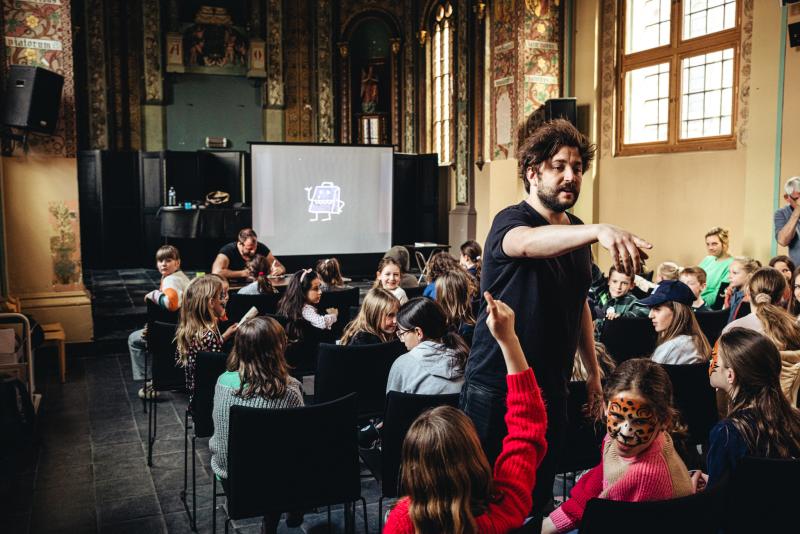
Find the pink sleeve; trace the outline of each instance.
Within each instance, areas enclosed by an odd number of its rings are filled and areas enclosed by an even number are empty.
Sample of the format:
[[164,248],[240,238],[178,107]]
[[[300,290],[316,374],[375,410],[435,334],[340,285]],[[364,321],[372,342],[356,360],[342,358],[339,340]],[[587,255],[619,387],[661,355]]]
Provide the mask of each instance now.
[[602,492],[603,486],[603,471],[602,462],[587,473],[582,476],[570,493],[570,498],[567,500],[549,516],[551,520],[560,533],[577,528],[580,523],[587,504],[589,500],[596,497]]
[[529,369],[524,372],[508,375],[506,380],[508,385],[506,422],[508,434],[503,441],[503,448],[494,465],[494,476],[495,488],[502,496],[501,501],[489,505],[487,515],[492,524],[500,532],[521,526],[531,508],[532,502],[531,496],[536,476],[536,471],[547,449],[545,434],[547,423],[545,408],[533,370]]
[[661,456],[653,457],[654,462],[644,462],[633,464],[627,472],[609,489],[608,498],[614,500],[633,502],[650,501],[671,499],[673,495],[672,480],[666,463]]

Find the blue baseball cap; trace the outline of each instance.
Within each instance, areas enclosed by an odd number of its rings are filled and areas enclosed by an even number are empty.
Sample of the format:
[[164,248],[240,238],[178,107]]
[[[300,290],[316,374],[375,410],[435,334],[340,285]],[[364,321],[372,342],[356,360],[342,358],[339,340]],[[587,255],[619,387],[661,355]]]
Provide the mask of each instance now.
[[677,302],[689,306],[694,302],[695,298],[694,294],[690,288],[684,283],[677,280],[667,280],[661,282],[650,296],[639,301],[639,304],[649,307],[654,307],[669,301]]

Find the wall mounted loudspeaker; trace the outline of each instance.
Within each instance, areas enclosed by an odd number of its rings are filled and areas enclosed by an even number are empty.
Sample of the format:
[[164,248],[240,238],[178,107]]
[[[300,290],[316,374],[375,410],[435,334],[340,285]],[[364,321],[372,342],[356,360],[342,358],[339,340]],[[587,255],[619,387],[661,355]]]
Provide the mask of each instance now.
[[23,129],[29,131],[52,134],[57,123],[64,79],[61,75],[43,68],[19,65],[12,65],[9,70],[7,80],[2,111],[2,121],[4,125]]
[[548,121],[559,118],[563,118],[567,120],[573,125],[577,127],[577,103],[576,98],[557,98],[553,99],[548,99],[544,105],[545,120]]
[[788,30],[790,45],[792,47],[800,47],[800,22],[796,22],[788,25]]

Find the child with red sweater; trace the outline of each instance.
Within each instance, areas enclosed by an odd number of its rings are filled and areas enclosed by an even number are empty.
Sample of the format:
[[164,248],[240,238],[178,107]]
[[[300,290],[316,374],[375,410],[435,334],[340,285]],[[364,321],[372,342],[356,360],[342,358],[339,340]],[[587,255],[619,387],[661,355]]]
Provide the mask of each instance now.
[[464,413],[452,407],[439,407],[424,413],[412,424],[403,443],[400,479],[405,496],[391,512],[384,530],[385,534],[403,533],[455,532],[467,534],[506,533],[521,526],[532,505],[531,497],[537,467],[545,453],[546,412],[533,371],[529,368],[514,330],[514,313],[505,303],[493,300],[489,293],[485,292],[488,313],[487,326],[500,345],[506,362],[508,388],[506,422],[508,430],[501,453],[495,463],[493,475],[471,420]]
[[648,359],[634,359],[623,362],[610,377],[605,387],[607,422],[607,434],[603,442],[603,454],[601,463],[584,475],[573,489],[568,500],[545,520],[542,527],[542,534],[571,531],[579,527],[587,502],[594,497],[630,502],[664,500],[693,494],[693,485],[685,465],[674,448],[670,432],[677,419],[677,413],[671,405],[672,389],[668,375],[661,366]]

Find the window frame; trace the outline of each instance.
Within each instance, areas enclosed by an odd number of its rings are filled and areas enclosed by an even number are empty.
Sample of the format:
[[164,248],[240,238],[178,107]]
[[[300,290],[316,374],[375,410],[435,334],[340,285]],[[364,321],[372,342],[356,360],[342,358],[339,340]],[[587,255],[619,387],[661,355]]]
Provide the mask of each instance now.
[[[618,104],[616,114],[616,156],[626,156],[659,153],[735,149],[737,145],[737,126],[742,24],[742,0],[736,0],[735,27],[702,36],[682,39],[683,19],[683,4],[690,0],[673,0],[671,4],[670,33],[670,44],[629,54],[625,54],[626,36],[627,0],[618,0],[619,9],[617,51],[616,96]],[[685,139],[680,139],[682,102],[681,85],[681,63],[685,58],[719,51],[733,47],[733,72],[731,134]],[[669,63],[669,84],[667,140],[641,143],[625,143],[626,94],[625,79],[628,72],[640,68],[661,64]]]
[[[430,37],[427,41],[428,57],[428,85],[429,91],[428,106],[428,124],[426,129],[430,134],[427,142],[430,151],[436,153],[439,159],[437,164],[441,167],[449,167],[455,165],[455,86],[455,75],[456,63],[455,59],[457,35],[456,36],[457,3],[453,0],[439,0],[431,4],[429,15],[429,32]],[[441,152],[436,150],[437,136],[438,129],[435,122],[436,111],[435,107],[437,98],[434,74],[436,66],[435,45],[437,27],[440,23],[436,18],[439,6],[445,7],[449,3],[452,10],[450,17],[445,17],[448,21],[449,42],[444,45],[450,48],[448,54],[449,70],[448,74],[441,74],[440,79],[449,76],[449,95],[445,95],[449,100],[449,110],[450,114],[447,120],[449,133],[448,160],[443,159]],[[444,118],[437,122],[445,122]],[[444,135],[440,141],[444,142]]]

